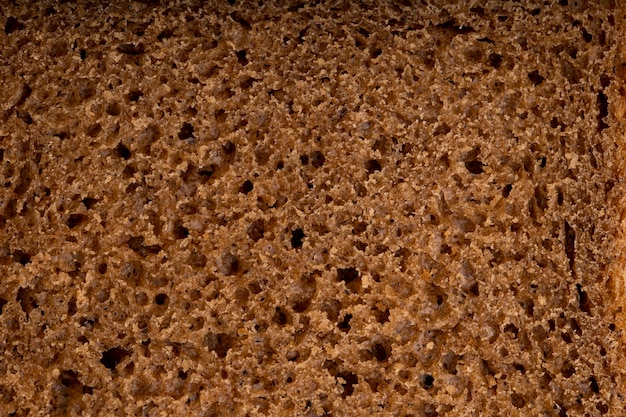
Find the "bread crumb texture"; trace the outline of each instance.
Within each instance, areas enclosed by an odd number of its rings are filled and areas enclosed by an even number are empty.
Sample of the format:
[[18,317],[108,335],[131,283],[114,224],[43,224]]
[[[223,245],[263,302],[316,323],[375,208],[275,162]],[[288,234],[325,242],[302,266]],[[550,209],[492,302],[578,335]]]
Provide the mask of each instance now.
[[17,0],[0,4],[0,275],[0,414],[7,416],[559,416],[624,416],[625,363],[621,321],[622,271],[623,172],[624,20],[624,3],[616,0],[478,1],[349,1],[167,2],[33,2]]

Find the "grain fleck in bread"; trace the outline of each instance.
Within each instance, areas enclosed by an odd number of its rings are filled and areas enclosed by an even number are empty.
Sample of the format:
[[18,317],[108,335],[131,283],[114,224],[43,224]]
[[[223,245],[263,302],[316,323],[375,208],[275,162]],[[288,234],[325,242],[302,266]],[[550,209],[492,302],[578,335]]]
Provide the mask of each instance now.
[[0,8],[4,30],[0,35],[0,326],[0,415],[366,416],[624,416],[623,226],[624,8],[622,1],[426,1],[394,2],[263,2],[112,2],[3,2]]

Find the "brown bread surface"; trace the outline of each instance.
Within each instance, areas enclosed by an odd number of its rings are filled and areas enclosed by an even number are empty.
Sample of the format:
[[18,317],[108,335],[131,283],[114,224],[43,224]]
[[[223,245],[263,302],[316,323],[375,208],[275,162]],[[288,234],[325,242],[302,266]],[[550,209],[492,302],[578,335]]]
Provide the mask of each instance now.
[[0,255],[0,415],[15,416],[440,416],[624,416],[623,265],[624,125],[624,3],[619,1],[421,1],[221,2],[15,2],[0,3]]

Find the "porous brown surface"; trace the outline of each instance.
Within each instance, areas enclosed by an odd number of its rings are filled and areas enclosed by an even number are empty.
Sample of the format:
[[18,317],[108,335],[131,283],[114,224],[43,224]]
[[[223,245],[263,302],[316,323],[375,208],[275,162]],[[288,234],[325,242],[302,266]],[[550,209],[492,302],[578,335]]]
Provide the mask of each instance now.
[[11,416],[165,416],[624,416],[624,354],[621,280],[623,196],[623,81],[624,5],[618,1],[386,1],[294,3],[222,1],[213,4],[140,2],[30,2],[17,0],[0,4],[0,218],[0,414]]

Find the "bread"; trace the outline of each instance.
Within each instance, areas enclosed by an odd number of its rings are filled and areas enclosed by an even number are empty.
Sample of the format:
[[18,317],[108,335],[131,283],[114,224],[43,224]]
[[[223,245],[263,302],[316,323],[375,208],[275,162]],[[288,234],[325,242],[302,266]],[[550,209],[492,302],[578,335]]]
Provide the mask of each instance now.
[[2,2],[0,44],[0,173],[0,414],[14,416],[493,416],[624,416],[623,264],[624,170],[624,3],[620,1],[396,1],[230,2],[195,2]]

